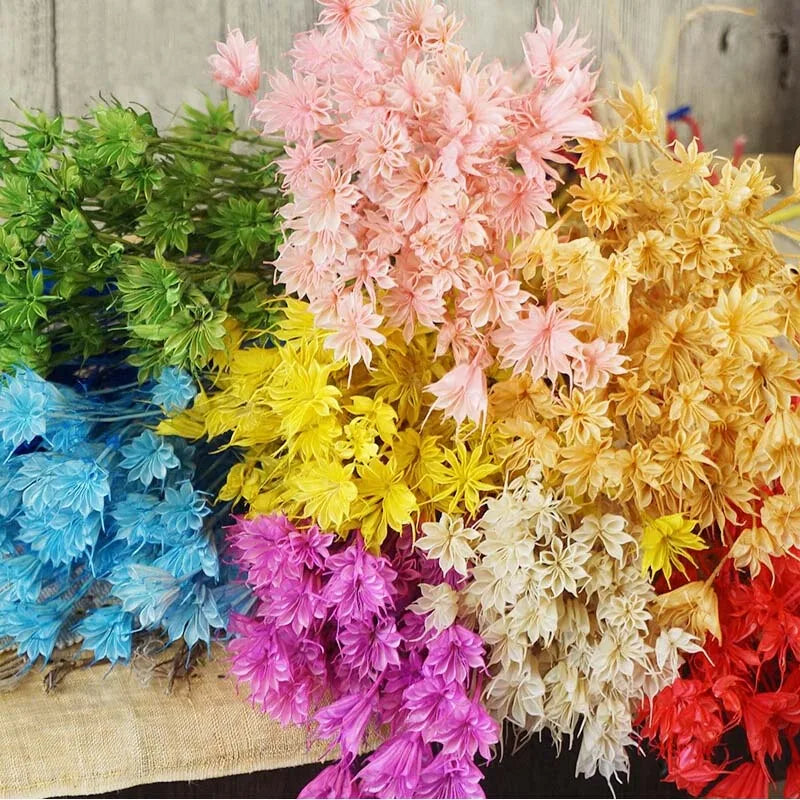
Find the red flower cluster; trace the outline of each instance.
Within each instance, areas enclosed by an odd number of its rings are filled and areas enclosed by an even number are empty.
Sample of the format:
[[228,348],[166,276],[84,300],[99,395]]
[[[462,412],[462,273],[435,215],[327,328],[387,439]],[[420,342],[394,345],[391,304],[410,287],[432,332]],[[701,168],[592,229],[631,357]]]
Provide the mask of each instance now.
[[708,635],[703,652],[689,656],[682,676],[645,705],[640,720],[642,734],[668,764],[668,780],[695,796],[706,790],[709,797],[766,797],[769,784],[787,763],[785,797],[800,797],[800,757],[795,740],[800,732],[800,551],[794,549],[782,558],[775,558],[754,579],[728,561],[713,584],[718,598],[722,638],[720,642]]

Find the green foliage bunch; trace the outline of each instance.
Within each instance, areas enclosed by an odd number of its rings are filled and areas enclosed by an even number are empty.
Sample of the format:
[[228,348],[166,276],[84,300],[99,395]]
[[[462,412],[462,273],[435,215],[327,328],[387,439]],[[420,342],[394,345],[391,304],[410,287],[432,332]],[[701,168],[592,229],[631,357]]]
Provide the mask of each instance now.
[[45,374],[57,364],[127,349],[129,359],[145,377],[170,364],[197,372],[221,346],[227,329],[263,327],[270,293],[275,291],[271,267],[280,239],[279,207],[284,201],[273,165],[282,145],[237,129],[229,105],[207,102],[205,110],[184,107],[181,117],[164,133],[157,131],[149,112],[115,103],[100,103],[85,119],[73,120],[27,111],[24,122],[6,129],[0,141],[0,371],[21,362]]

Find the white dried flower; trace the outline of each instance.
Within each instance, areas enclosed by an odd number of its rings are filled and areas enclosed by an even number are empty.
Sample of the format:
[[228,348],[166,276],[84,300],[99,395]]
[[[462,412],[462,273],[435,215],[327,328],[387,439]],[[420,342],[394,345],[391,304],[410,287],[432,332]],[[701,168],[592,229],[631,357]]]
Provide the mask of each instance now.
[[459,609],[459,594],[448,584],[443,582],[437,585],[420,584],[421,597],[409,606],[410,610],[421,615],[427,615],[425,619],[425,631],[433,629],[440,631],[451,626],[457,618]]
[[467,562],[472,560],[475,555],[473,546],[480,537],[479,532],[470,527],[465,527],[462,519],[451,519],[448,514],[442,512],[438,522],[431,522],[423,523],[422,528],[423,536],[418,539],[417,546],[427,554],[429,558],[437,560],[443,572],[447,573],[450,569],[454,569],[461,575],[467,575]]

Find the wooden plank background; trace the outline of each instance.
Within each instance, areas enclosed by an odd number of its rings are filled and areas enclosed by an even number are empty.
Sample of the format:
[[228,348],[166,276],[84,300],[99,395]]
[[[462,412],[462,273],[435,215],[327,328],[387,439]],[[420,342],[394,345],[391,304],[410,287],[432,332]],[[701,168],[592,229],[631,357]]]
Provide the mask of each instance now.
[[[264,69],[283,65],[294,34],[313,25],[317,11],[314,0],[0,0],[0,118],[17,115],[11,101],[71,115],[81,114],[91,97],[114,95],[124,102],[139,102],[157,110],[156,121],[163,124],[182,101],[199,102],[202,91],[218,97],[221,91],[209,81],[206,58],[229,24],[259,38]],[[649,86],[659,86],[667,105],[691,103],[702,124],[707,145],[728,153],[734,136],[746,134],[750,151],[791,152],[800,142],[798,75],[800,71],[800,0],[730,0],[723,8],[753,9],[755,16],[736,14],[700,0],[559,0],[561,14],[569,24],[577,21],[596,49],[605,81],[640,78]],[[537,12],[550,21],[555,0],[439,0],[466,18],[461,38],[474,53],[482,51],[511,65],[520,62],[520,35],[532,26]],[[247,111],[241,107],[240,118],[246,121]]]

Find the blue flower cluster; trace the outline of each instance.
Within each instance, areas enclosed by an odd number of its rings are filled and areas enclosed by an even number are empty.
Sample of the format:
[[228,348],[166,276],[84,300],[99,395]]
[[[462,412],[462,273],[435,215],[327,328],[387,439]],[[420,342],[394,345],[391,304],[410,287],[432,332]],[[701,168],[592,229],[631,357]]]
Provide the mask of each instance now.
[[195,474],[204,459],[213,466],[207,472],[225,475],[225,467],[214,469],[213,456],[176,440],[157,435],[150,429],[164,413],[185,407],[196,391],[187,374],[170,368],[153,388],[117,387],[93,393],[46,381],[25,367],[0,378],[0,642],[11,640],[30,663],[41,656],[46,662],[60,645],[78,639],[95,660],[128,661],[137,631],[162,631],[169,642],[183,640],[189,648],[225,630],[230,611],[245,612],[254,600],[239,580],[236,569],[219,556],[224,536],[218,521],[225,518],[227,508],[212,511],[207,499],[216,486],[199,484]]

